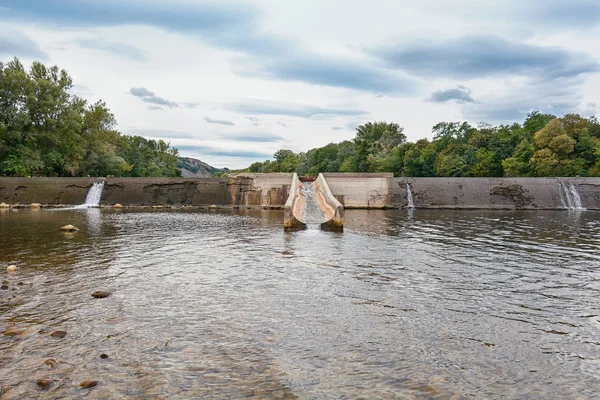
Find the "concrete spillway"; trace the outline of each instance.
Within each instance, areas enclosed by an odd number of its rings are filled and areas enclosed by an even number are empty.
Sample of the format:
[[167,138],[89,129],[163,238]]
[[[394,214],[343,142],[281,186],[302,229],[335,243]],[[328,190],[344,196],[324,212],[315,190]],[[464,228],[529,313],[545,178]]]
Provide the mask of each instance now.
[[[315,201],[331,204],[324,213],[326,220],[333,220],[337,205],[330,200],[329,192],[346,209],[399,209],[404,208],[427,209],[498,209],[591,211],[600,209],[600,178],[419,178],[395,177],[389,173],[322,173],[322,179],[330,190],[316,190],[320,180],[313,183]],[[101,208],[118,203],[126,207],[144,207],[159,206],[172,207],[191,206],[207,208],[213,204],[224,208],[283,208],[292,193],[292,183],[298,179],[291,173],[254,174],[245,173],[223,178],[106,178],[99,204]],[[85,200],[97,178],[30,178],[0,177],[0,205],[16,208],[39,202],[44,207],[81,205],[89,202]],[[300,191],[305,190],[298,180],[297,187]]]
[[291,231],[313,228],[317,228],[328,231],[335,231],[339,232],[343,231],[343,219],[344,209],[342,204],[333,196],[325,179],[322,174],[313,182],[308,182],[302,183],[296,174],[294,174],[291,185],[290,194],[285,206],[284,225],[284,229]]

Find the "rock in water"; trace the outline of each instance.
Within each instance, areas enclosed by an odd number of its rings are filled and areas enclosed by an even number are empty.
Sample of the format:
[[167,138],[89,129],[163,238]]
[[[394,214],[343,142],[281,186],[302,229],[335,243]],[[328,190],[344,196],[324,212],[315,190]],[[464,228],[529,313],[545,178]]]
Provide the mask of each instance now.
[[120,203],[116,203],[113,207],[114,208],[123,208],[123,207]]
[[39,209],[41,208],[41,204],[39,203],[31,203],[30,205],[30,209]]
[[17,267],[15,265],[11,265],[7,267],[7,272],[11,272],[9,273],[15,272],[17,271]]
[[48,365],[50,368],[54,368],[57,362],[57,360],[53,359],[48,359],[44,361],[44,364]]
[[4,203],[0,203],[0,208],[7,208],[11,207],[7,204],[3,202]]
[[214,204],[210,206],[209,209],[214,210],[218,209],[218,206]]
[[92,292],[92,297],[97,299],[106,298],[110,296],[111,294],[110,292],[102,291],[97,291],[93,293]]
[[100,358],[104,359],[108,359],[109,357],[107,354],[103,353],[100,355]]
[[0,285],[0,290],[8,290],[9,288],[9,286],[7,285],[2,285],[1,287]]
[[47,389],[52,385],[53,381],[52,379],[44,378],[37,381],[37,385],[42,389]]
[[84,389],[88,389],[97,386],[98,382],[99,381],[93,380],[86,380],[80,384],[80,387]]
[[67,332],[65,331],[56,331],[51,334],[51,336],[54,338],[58,338],[56,339],[64,338],[67,334]]
[[13,337],[18,336],[25,332],[25,329],[11,327],[7,329],[2,333],[4,336]]
[[74,232],[79,231],[79,229],[72,225],[68,225],[61,227],[60,230],[66,232]]

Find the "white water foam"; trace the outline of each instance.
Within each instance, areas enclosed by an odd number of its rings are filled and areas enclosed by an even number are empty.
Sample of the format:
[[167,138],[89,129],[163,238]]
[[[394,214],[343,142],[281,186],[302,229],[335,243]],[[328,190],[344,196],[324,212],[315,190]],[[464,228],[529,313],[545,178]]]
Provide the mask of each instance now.
[[411,186],[407,182],[406,186],[407,200],[407,208],[409,209],[413,209],[415,208],[413,195]]
[[559,187],[559,191],[561,202],[564,208],[570,210],[575,210],[580,211],[585,209],[582,205],[581,198],[576,185],[572,182],[560,182]]

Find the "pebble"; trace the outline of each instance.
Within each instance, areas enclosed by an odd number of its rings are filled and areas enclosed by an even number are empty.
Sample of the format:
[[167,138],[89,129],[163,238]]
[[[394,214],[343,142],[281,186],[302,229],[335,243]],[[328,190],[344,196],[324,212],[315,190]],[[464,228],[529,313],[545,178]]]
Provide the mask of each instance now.
[[60,228],[61,231],[70,232],[75,232],[80,230],[76,227],[72,225],[67,225]]
[[0,289],[3,290],[8,290],[9,288],[9,286],[7,285],[2,285],[1,287],[0,285]]
[[91,296],[98,299],[105,298],[109,297],[111,294],[110,292],[102,291],[97,291],[93,293],[92,294]]
[[3,332],[4,337],[5,336],[12,337],[21,335],[24,331],[25,333],[25,329],[9,328]]
[[100,358],[105,359],[109,358],[109,356],[107,354],[103,353],[100,355]]
[[15,265],[11,265],[7,267],[7,272],[15,272],[17,271],[17,267]]
[[54,368],[57,362],[55,359],[48,359],[44,361],[44,364],[48,365],[50,368]]
[[37,326],[32,326],[26,329],[18,335],[18,338],[23,339],[28,337],[39,332],[39,327]]
[[51,334],[52,337],[60,339],[60,338],[64,338],[67,334],[67,332],[65,331],[56,331]]
[[46,378],[42,379],[40,379],[37,381],[37,385],[41,388],[43,389],[47,389],[52,385],[53,381],[53,380]]
[[81,388],[86,389],[91,388],[97,386],[98,382],[99,381],[93,380],[87,380],[83,382],[80,385]]

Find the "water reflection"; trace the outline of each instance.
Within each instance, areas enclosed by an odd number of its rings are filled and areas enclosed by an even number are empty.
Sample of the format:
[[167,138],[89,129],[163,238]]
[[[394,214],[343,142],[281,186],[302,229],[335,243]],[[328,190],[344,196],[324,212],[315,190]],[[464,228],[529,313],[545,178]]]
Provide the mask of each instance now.
[[[597,306],[600,283],[598,271],[600,219],[596,213],[476,211],[346,211],[344,235],[314,230],[283,233],[281,211],[253,210],[214,211],[122,210],[90,210],[81,211],[0,213],[0,267],[15,263],[21,267],[17,275],[3,275],[10,289],[0,291],[0,331],[10,335],[0,336],[0,384],[7,399],[47,397],[140,398],[451,398],[594,398],[600,390],[600,311]],[[77,387],[85,379],[99,379],[99,386],[86,393]],[[77,234],[63,235],[57,228],[70,222],[82,229]],[[55,381],[45,395],[34,382],[47,376]],[[97,300],[89,295],[96,290],[111,290],[110,298]],[[69,332],[62,340],[49,336],[55,329]],[[43,361],[56,360],[54,369]]]

